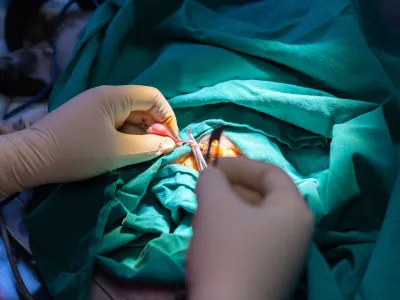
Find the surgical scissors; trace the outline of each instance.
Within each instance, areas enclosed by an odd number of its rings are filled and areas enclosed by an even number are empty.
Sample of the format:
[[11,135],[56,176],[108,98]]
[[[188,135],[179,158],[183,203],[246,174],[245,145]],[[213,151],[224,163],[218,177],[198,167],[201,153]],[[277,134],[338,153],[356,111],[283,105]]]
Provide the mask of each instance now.
[[187,131],[191,146],[192,150],[193,153],[196,160],[197,165],[200,172],[207,168],[207,164],[201,152],[198,144],[194,138],[190,130],[188,128]]

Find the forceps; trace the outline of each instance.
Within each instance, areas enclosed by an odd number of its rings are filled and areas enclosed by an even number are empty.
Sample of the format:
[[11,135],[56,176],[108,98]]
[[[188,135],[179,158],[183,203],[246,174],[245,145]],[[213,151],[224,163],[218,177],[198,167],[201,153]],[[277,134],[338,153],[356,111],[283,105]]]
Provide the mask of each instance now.
[[[189,129],[187,131],[191,144],[192,150],[194,155],[200,172],[207,168],[209,160],[210,160],[210,153],[212,145],[214,141],[217,141],[219,147],[220,140],[223,130],[223,126],[221,125],[216,128],[212,133],[209,140],[208,149],[206,154],[206,158],[204,158],[199,148],[199,146]],[[218,156],[217,154],[213,162],[213,165],[216,166],[218,161]]]
[[207,164],[199,148],[199,146],[195,139],[194,138],[190,130],[188,128],[187,131],[193,153],[196,160],[197,165],[200,172],[207,168]]

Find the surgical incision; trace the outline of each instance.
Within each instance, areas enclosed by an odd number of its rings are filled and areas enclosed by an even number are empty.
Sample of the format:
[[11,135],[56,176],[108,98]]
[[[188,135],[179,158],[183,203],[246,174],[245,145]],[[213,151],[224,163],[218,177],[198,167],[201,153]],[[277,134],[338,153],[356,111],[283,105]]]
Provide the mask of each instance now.
[[[221,137],[219,144],[215,141],[214,141],[210,150],[210,161],[212,161],[217,157],[234,157],[243,156],[243,154],[237,146],[232,142],[223,134]],[[178,164],[195,169],[195,170],[199,171],[195,158],[192,152],[184,156],[179,158],[172,163]],[[198,143],[203,156],[205,156],[208,149],[208,143],[210,135],[207,135],[201,139]]]

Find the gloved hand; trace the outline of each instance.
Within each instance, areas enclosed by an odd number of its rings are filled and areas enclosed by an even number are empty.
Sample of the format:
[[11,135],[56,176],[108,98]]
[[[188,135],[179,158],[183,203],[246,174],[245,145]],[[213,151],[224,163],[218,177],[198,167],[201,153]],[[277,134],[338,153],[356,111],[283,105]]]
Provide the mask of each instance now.
[[30,127],[21,131],[0,137],[0,194],[9,194],[26,188],[44,184],[82,180],[94,176],[125,166],[150,160],[161,154],[171,151],[175,146],[173,140],[167,137],[146,134],[145,129],[155,122],[163,123],[170,129],[174,136],[178,138],[178,129],[174,112],[162,94],[156,88],[141,86],[102,86],[87,91],[77,96],[58,108]]
[[191,300],[210,299],[237,299],[268,300],[286,299],[295,283],[304,262],[312,233],[313,225],[313,217],[294,183],[281,169],[271,165],[244,158],[219,158],[218,168],[210,167],[201,173],[196,186],[198,208],[192,224],[194,232],[187,258],[189,294]]

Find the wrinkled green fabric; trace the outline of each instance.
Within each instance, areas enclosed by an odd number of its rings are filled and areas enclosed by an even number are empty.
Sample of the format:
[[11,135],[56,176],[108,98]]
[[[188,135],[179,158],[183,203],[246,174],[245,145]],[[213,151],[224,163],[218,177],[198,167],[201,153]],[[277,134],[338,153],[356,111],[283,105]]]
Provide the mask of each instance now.
[[[174,108],[183,138],[188,127],[197,138],[209,132],[218,124],[226,124],[228,137],[239,146],[248,157],[275,164],[284,169],[299,187],[316,217],[317,225],[305,272],[294,295],[293,299],[398,299],[400,274],[398,253],[400,249],[400,190],[394,194],[387,210],[398,169],[396,150],[399,144],[399,84],[400,61],[393,55],[400,50],[398,36],[387,34],[393,43],[384,44],[385,36],[373,28],[387,29],[389,25],[371,18],[376,10],[368,1],[330,0],[273,0],[259,1],[237,0],[170,1],[160,0],[114,1],[103,4],[94,14],[76,48],[74,56],[53,91],[50,103],[51,111],[86,89],[100,85],[140,84],[157,87],[166,97]],[[49,290],[56,299],[87,299],[94,263],[121,279],[182,282],[185,275],[184,257],[191,235],[191,217],[197,206],[194,189],[198,172],[170,162],[191,150],[186,146],[151,162],[123,169],[87,181],[49,187],[44,201],[32,206],[26,218],[34,257]]]

